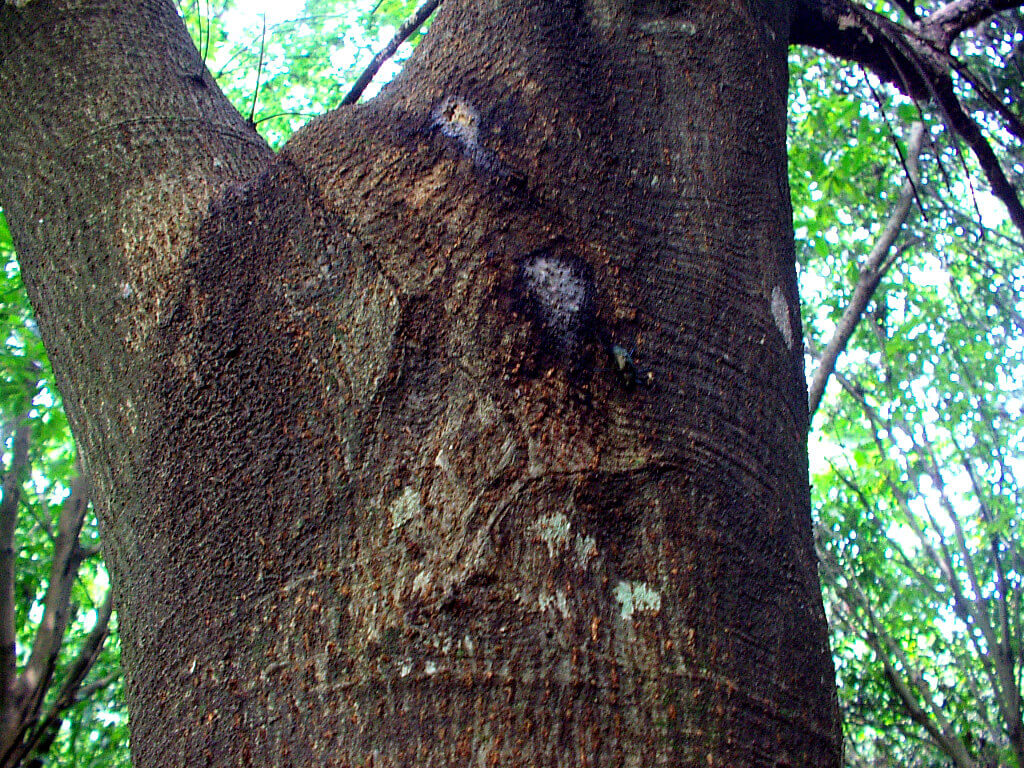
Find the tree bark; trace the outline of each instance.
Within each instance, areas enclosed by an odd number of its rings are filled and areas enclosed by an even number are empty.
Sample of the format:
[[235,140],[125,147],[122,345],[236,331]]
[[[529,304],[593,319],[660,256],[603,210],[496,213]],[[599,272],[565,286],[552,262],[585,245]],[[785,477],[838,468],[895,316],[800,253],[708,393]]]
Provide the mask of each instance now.
[[120,615],[136,765],[834,766],[840,762],[837,712],[810,530],[805,441],[807,418],[785,157],[787,4],[684,4],[680,2],[448,0],[404,73],[378,99],[316,119],[273,159],[202,73],[172,7],[162,2],[60,6],[40,1],[0,12],[0,164],[16,174],[2,198],[81,449],[96,486]]

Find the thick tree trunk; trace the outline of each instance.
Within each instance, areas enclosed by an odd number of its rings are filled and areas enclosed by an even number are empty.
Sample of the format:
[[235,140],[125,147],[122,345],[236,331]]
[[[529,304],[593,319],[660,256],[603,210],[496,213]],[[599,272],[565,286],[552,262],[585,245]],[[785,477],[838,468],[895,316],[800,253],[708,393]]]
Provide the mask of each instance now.
[[[839,743],[831,670],[810,535],[805,443],[807,425],[785,159],[786,4],[448,0],[417,56],[378,100],[315,120],[273,161],[217,99],[162,3],[66,20],[42,1],[0,16],[0,168],[22,157],[13,189],[2,197],[91,476],[98,479],[108,555],[116,578],[137,765],[836,766]],[[12,128],[30,93],[66,77],[82,100],[51,116],[52,147],[31,147],[35,124]],[[94,84],[90,46],[149,32],[150,82],[131,82],[115,60]]]

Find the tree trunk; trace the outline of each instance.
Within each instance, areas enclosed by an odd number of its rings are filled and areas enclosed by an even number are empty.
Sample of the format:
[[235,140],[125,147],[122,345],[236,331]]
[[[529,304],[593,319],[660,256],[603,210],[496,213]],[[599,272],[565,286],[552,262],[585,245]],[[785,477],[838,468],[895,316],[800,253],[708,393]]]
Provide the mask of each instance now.
[[420,50],[381,98],[316,119],[275,158],[219,96],[168,3],[36,2],[0,10],[0,164],[14,179],[1,198],[100,506],[120,617],[136,765],[615,766],[837,766],[840,745],[831,669],[810,533],[805,441],[807,422],[785,157],[787,4],[602,1],[447,0]]

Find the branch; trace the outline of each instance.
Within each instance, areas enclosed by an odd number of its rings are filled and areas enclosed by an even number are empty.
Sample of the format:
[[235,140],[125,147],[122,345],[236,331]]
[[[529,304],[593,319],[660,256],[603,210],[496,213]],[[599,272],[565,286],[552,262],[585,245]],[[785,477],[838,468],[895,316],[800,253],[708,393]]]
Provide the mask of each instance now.
[[1024,121],[1012,110],[1010,106],[1004,103],[998,95],[964,65],[952,56],[946,55],[944,57],[948,64],[976,90],[983,103],[998,113],[1005,121],[1007,130],[1020,140],[1024,142]]
[[1020,232],[1024,235],[1024,207],[1018,198],[1016,190],[1006,176],[995,154],[977,123],[967,115],[955,93],[951,78],[943,77],[933,82],[934,96],[944,114],[947,124],[960,136],[964,139],[973,151],[994,195],[1000,199],[1006,207],[1011,220]]
[[899,198],[886,226],[864,264],[849,304],[838,324],[832,338],[826,346],[809,388],[809,417],[812,418],[820,404],[827,382],[834,371],[839,357],[858,325],[882,278],[892,262],[887,257],[909,214],[915,195],[915,189],[918,182],[918,161],[925,133],[924,124],[917,122],[913,126],[908,147],[907,169],[909,175],[901,190]]
[[947,49],[954,39],[966,29],[977,25],[997,13],[1021,6],[1020,0],[954,0],[928,15],[926,23],[928,29],[939,34],[935,42],[941,42],[943,49]]
[[0,503],[0,693],[2,705],[2,729],[0,739],[6,734],[16,721],[15,698],[13,694],[13,685],[16,669],[15,586],[15,532],[22,485],[29,465],[29,451],[31,427],[25,412],[17,421],[12,448],[12,458],[3,481],[3,497]]
[[928,85],[904,52],[890,44],[890,40],[903,40],[908,31],[884,16],[847,0],[796,0],[790,34],[790,45],[805,45],[822,50],[838,58],[859,63],[912,98],[922,101],[930,97]]
[[[914,511],[907,495],[887,469],[883,471],[883,478],[901,513],[904,521],[915,535],[922,551],[934,565],[945,579],[953,595],[952,609],[968,628],[978,625],[981,620],[973,611],[975,605],[965,599],[964,591],[944,538],[939,536],[936,548]],[[873,439],[880,457],[888,456],[888,452],[878,432],[884,429],[892,443],[898,445],[897,441],[893,439],[891,426],[886,425],[876,411],[848,380],[837,371],[836,379],[848,394],[857,401],[870,424]],[[968,634],[976,649],[978,657],[988,674],[990,667],[974,633]],[[942,531],[925,503],[923,511],[934,531]]]
[[[1004,689],[999,703],[1001,711],[1007,723],[1008,736],[1019,762],[1024,764],[1024,723],[1021,716],[1021,698],[1017,675],[1016,660],[1013,650],[1017,637],[1011,630],[1009,602],[1012,598],[1013,588],[1008,583],[1000,552],[1000,544],[997,536],[991,535],[989,542],[996,585],[995,597],[998,627],[997,661],[1004,684]],[[954,444],[961,456],[961,463],[971,482],[983,522],[990,525],[993,521],[993,516],[986,502],[982,488],[969,456],[954,439]]]
[[951,524],[961,560],[968,577],[973,594],[979,628],[985,639],[985,650],[979,649],[979,655],[986,655],[995,671],[995,676],[992,683],[998,706],[1005,723],[1012,748],[1019,757],[1024,758],[1024,724],[1021,719],[1019,693],[1017,685],[1011,648],[1012,639],[1008,635],[1000,636],[997,627],[988,613],[988,598],[978,575],[975,558],[967,542],[966,535],[957,510],[946,492],[944,479],[932,446],[929,442],[925,447],[925,455],[928,459],[928,473],[939,496],[939,501]]
[[35,751],[40,752],[45,751],[45,740],[59,724],[62,715],[67,709],[88,698],[120,677],[119,669],[86,686],[82,686],[83,681],[98,659],[109,630],[109,624],[113,609],[112,591],[108,589],[106,596],[97,613],[96,623],[84,642],[77,656],[68,669],[62,686],[55,700],[38,722],[29,721],[24,724],[22,733],[31,732],[18,742],[16,748],[4,756],[3,768],[16,768],[25,757]]
[[[98,610],[95,624],[83,644],[77,656],[68,669],[64,683],[51,709],[52,714],[57,715],[111,682],[105,678],[78,693],[82,683],[98,658],[109,632],[109,624],[113,609],[113,597],[112,590],[108,588],[103,602]],[[115,672],[112,679],[116,679],[120,672]]]
[[[187,278],[188,255],[211,200],[230,184],[248,180],[269,163],[273,152],[215,85],[173,4],[167,0],[51,0],[26,3],[23,9],[0,3],[0,165],[4,174],[0,198],[43,340],[61,378],[80,394],[85,383],[102,388],[100,371],[132,370],[147,343],[111,344],[138,320],[176,305],[176,292]],[[130,427],[113,415],[139,382],[131,375],[110,379],[107,397],[90,400],[90,422],[113,425],[105,431],[74,423],[83,452],[105,452],[105,459],[122,455]],[[112,298],[121,280],[134,299]],[[69,397],[69,410],[73,423],[81,411]]]
[[[931,717],[919,704],[910,688],[888,658],[884,648],[876,648],[876,653],[882,662],[885,675],[893,691],[904,705],[909,716],[926,730],[936,744],[950,757],[957,768],[976,768],[977,764],[971,757],[961,741],[953,734],[948,722],[943,717],[938,725],[933,723]],[[930,695],[925,700],[937,711],[937,706]],[[921,686],[915,686],[919,693]]]
[[[838,575],[841,571],[837,560],[819,551],[819,561],[826,570],[831,572],[831,581],[847,605],[846,609],[840,612],[840,618],[871,647],[882,664],[884,673],[891,689],[903,704],[911,718],[925,729],[935,744],[952,759],[957,768],[976,768],[977,764],[970,756],[960,739],[954,733],[952,725],[932,695],[921,675],[915,672],[902,646],[882,625],[871,606],[870,600],[854,579],[844,579],[845,586],[841,585]],[[867,618],[859,619],[851,606],[857,606]],[[894,656],[905,674],[901,674],[892,661]],[[925,708],[919,703],[919,699],[925,703]]]
[[87,685],[80,688],[73,700],[69,700],[66,709],[70,707],[87,700],[99,691],[107,687],[122,677],[122,671],[118,668],[101,678]]
[[[75,232],[90,230],[90,245],[78,264],[94,263],[109,250],[103,236],[115,238],[137,205],[131,194],[156,176],[178,188],[196,216],[205,214],[211,188],[249,177],[270,157],[270,149],[215,85],[173,4],[160,0],[141,0],[125,5],[115,0],[99,0],[82,5],[71,0],[28,3],[23,10],[0,4],[0,162],[7,182],[0,189],[0,196],[23,266],[27,257],[44,258],[40,252],[54,236],[64,244],[76,242]],[[175,228],[186,231],[193,223],[176,200],[172,215],[183,219]],[[140,218],[154,227],[169,226],[150,205],[150,214]],[[78,255],[79,247],[71,247],[62,249],[70,259]],[[69,176],[82,194],[68,194]],[[82,87],[80,75],[88,73],[90,87]]]
[[19,741],[26,725],[36,719],[52,679],[68,620],[71,591],[81,559],[81,550],[78,545],[78,538],[88,506],[89,484],[84,477],[78,476],[71,481],[71,493],[62,508],[58,524],[58,536],[51,566],[42,619],[36,633],[29,659],[24,670],[14,685],[14,704],[17,708],[17,728],[14,734],[8,731],[3,734],[5,760],[10,751]]
[[383,64],[392,57],[402,43],[418,30],[440,5],[441,0],[426,0],[399,28],[395,35],[383,49],[376,54],[367,67],[341,101],[341,105],[350,105],[356,103],[366,88],[376,75]]
[[[949,54],[949,47],[956,34],[999,11],[1021,6],[1024,0],[955,0],[909,29],[848,0],[797,0],[791,34],[790,44],[810,45],[842,58],[860,63],[917,101],[934,100],[942,113],[946,124],[971,147],[994,194],[1004,203],[1015,226],[1024,234],[1024,207],[1001,167],[996,156],[977,123],[966,114],[956,95],[950,74],[951,67],[963,71]],[[1015,134],[1022,127],[1018,118],[985,88],[979,91],[987,104],[1006,119]]]

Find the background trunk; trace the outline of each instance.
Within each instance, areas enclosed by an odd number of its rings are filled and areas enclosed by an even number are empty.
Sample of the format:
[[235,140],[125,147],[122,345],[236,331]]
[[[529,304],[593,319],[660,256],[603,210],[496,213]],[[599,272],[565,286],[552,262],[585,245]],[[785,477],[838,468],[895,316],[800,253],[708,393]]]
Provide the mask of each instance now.
[[[213,129],[159,150],[119,133],[124,98],[101,97],[103,189],[35,203],[29,161],[20,186],[3,199],[91,476],[97,478],[122,624],[137,765],[194,765],[838,765],[839,739],[830,665],[810,535],[805,440],[807,426],[785,161],[786,7],[779,5],[449,0],[417,55],[380,99],[315,120],[271,162],[237,119],[202,101],[212,88],[190,59],[168,55],[145,87],[161,91],[142,113],[192,110]],[[30,53],[0,64],[0,89],[31,92],[57,73],[86,75],[83,39],[118,34],[97,24],[129,23],[123,10],[56,33],[63,17],[33,3],[32,33],[6,8],[0,25]],[[59,211],[72,244],[64,263],[34,206]],[[20,65],[46,40],[70,39],[43,75]],[[168,51],[185,35],[173,18],[139,12]],[[173,141],[184,122],[158,128],[150,142]],[[88,247],[73,242],[96,217],[98,239]],[[0,140],[0,163],[19,150],[15,134]],[[121,151],[134,187],[115,177]],[[69,178],[51,161],[51,179]]]

